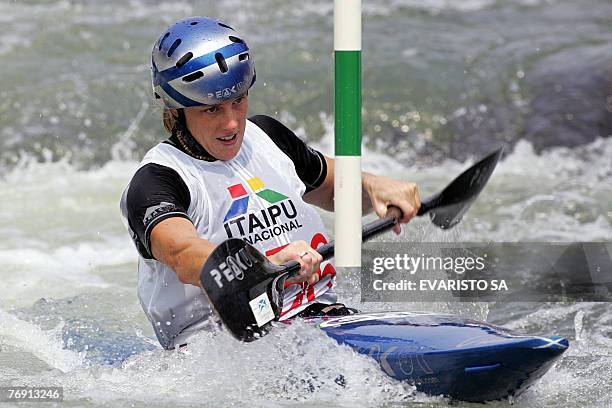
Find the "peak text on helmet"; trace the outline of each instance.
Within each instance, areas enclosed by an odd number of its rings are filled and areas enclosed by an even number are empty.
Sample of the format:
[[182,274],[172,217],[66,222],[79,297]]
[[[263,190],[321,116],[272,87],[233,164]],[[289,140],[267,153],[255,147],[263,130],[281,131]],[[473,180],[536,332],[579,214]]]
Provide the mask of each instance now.
[[214,93],[210,93],[209,92],[208,97],[212,99],[215,98],[219,99],[220,98],[226,98],[230,96],[231,95],[241,92],[244,86],[244,82],[241,81],[235,85],[230,88],[225,88]]

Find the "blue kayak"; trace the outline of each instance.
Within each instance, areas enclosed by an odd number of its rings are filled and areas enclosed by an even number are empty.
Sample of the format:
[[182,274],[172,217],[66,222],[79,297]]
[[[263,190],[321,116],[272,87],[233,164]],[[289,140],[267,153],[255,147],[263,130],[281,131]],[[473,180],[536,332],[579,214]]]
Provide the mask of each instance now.
[[332,318],[313,318],[308,320],[317,325],[329,336],[341,344],[346,344],[359,353],[370,356],[376,360],[390,377],[414,384],[418,390],[431,395],[443,395],[457,400],[479,402],[501,399],[518,395],[544,374],[569,346],[568,339],[557,336],[529,336],[477,321],[450,315],[414,312],[383,312]]

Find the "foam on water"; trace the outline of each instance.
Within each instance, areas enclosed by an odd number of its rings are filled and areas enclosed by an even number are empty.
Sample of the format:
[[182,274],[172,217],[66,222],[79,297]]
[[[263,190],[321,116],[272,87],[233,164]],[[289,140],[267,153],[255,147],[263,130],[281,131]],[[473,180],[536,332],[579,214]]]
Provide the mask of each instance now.
[[22,306],[31,303],[33,299],[44,297],[56,297],[72,296],[87,290],[110,288],[114,284],[106,281],[96,274],[97,270],[133,262],[135,257],[130,242],[123,235],[113,239],[109,239],[102,242],[85,242],[71,246],[63,246],[56,249],[44,248],[18,248],[7,250],[0,250],[0,262],[3,266],[3,273],[4,277],[0,283],[0,293],[3,300],[14,306]]
[[38,163],[24,159],[21,165],[17,166],[0,180],[0,188],[3,192],[3,198],[0,202],[0,231],[5,238],[0,241],[0,262],[4,266],[0,272],[0,299],[12,306],[23,306],[31,303],[42,297],[55,297],[72,296],[87,290],[99,290],[114,285],[101,276],[102,271],[136,261],[133,247],[118,217],[118,199],[123,185],[136,168],[134,163],[110,163],[98,169],[86,171],[79,171],[64,161],[52,163]]
[[607,407],[612,403],[612,396],[609,392],[612,381],[612,358],[609,353],[612,348],[611,324],[612,318],[608,303],[578,303],[574,304],[550,304],[539,307],[531,313],[512,321],[505,326],[521,331],[532,330],[562,330],[574,330],[570,347],[563,358],[545,378],[519,398],[519,402],[533,406],[556,404],[564,406],[572,401],[583,401],[586,406]]
[[[590,144],[572,149],[562,147],[552,148],[537,156],[530,143],[523,141],[519,142],[513,151],[505,153],[503,160],[499,163],[487,187],[460,224],[449,233],[432,230],[428,228],[412,230],[416,240],[434,240],[487,241],[504,242],[527,241],[553,242],[558,241],[608,241],[612,239],[612,209],[609,204],[612,200],[612,185],[609,181],[612,177],[612,139],[599,139]],[[443,164],[430,168],[404,168],[393,173],[402,178],[416,181],[420,186],[422,198],[437,191],[452,179],[452,175],[457,174],[472,161],[464,164],[448,159]]]
[[[64,373],[71,371],[80,366],[83,360],[83,355],[65,349],[60,337],[61,326],[56,327],[54,330],[44,331],[35,325],[19,319],[13,315],[0,308],[0,344],[5,344],[17,348],[18,350],[30,353],[47,364],[50,369],[57,369]],[[0,377],[0,381],[5,380]]]
[[260,341],[244,345],[234,341],[228,334],[218,331],[204,332],[196,336],[186,352],[152,350],[129,358],[119,367],[97,366],[75,370],[67,374],[51,373],[44,376],[47,382],[62,385],[72,401],[86,401],[90,404],[109,404],[116,407],[126,403],[142,403],[155,406],[179,405],[184,406],[205,402],[213,406],[241,405],[248,400],[250,406],[276,406],[299,405],[305,402],[322,405],[371,407],[394,401],[429,401],[434,399],[415,393],[414,388],[391,379],[384,374],[373,360],[357,354],[347,347],[340,347],[331,339],[318,330],[305,324],[297,323],[289,327],[282,327]]

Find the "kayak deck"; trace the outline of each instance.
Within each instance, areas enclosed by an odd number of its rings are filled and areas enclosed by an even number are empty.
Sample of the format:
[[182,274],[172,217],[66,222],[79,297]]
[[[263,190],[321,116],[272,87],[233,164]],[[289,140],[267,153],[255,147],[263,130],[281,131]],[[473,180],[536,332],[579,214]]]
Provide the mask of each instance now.
[[361,354],[368,355],[376,360],[390,377],[414,384],[418,390],[431,395],[442,395],[464,401],[480,402],[505,398],[512,395],[517,396],[544,374],[569,346],[568,339],[557,336],[528,336],[478,321],[450,315],[414,312],[386,312],[363,314],[334,318],[316,318],[308,319],[340,344],[346,344]]

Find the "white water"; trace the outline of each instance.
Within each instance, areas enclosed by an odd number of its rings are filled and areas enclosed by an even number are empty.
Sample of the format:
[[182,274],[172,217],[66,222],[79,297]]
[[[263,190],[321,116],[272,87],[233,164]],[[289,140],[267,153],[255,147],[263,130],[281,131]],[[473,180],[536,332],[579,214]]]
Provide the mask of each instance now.
[[[321,333],[298,324],[249,345],[240,345],[223,333],[200,335],[187,356],[161,351],[136,299],[136,253],[119,218],[118,198],[143,152],[161,137],[158,111],[150,106],[149,59],[151,42],[161,29],[182,16],[201,14],[220,17],[240,29],[257,55],[258,83],[253,89],[252,112],[274,114],[308,140],[320,140],[316,146],[330,155],[333,125],[331,98],[332,1],[236,0],[194,2],[23,0],[0,2],[2,76],[0,80],[0,356],[0,385],[64,386],[67,406],[149,407],[224,406],[446,406],[446,399],[426,397],[384,376],[373,362],[335,344]],[[482,152],[492,143],[516,141],[528,134],[551,138],[587,140],[610,129],[596,113],[606,109],[598,91],[610,83],[597,73],[609,68],[611,2],[596,0],[364,0],[364,142],[380,150],[364,149],[365,170],[418,182],[424,197],[438,190],[469,164],[450,160],[424,168],[420,163],[436,163],[441,156],[465,157],[464,152]],[[460,225],[447,233],[436,229],[425,219],[415,220],[399,238],[388,234],[384,239],[406,241],[612,241],[612,137],[577,148],[554,148],[537,156],[529,143],[520,142],[498,167],[489,185]],[[422,309],[459,313],[528,333],[559,334],[570,338],[571,346],[557,366],[515,402],[515,407],[612,407],[612,311],[608,303],[546,304],[389,303],[359,305],[358,276],[339,276],[339,291],[346,303],[364,310]],[[331,229],[333,217],[325,212],[323,219]],[[509,406],[507,400],[486,406]]]
[[[138,165],[134,162],[112,161],[97,169],[80,172],[65,162],[38,163],[25,160],[0,180],[0,264],[0,384],[63,385],[66,399],[74,405],[146,406],[243,405],[248,399],[255,406],[291,406],[307,402],[320,406],[379,406],[391,403],[445,405],[444,399],[423,396],[383,375],[374,362],[340,346],[314,329],[297,323],[245,347],[222,333],[202,333],[190,347],[187,355],[165,352],[156,345],[151,328],[141,312],[136,295],[136,254],[119,218],[117,201],[123,188]],[[489,185],[457,230],[444,234],[422,219],[405,228],[400,240],[417,241],[429,239],[481,241],[612,240],[612,163],[612,140],[607,139],[576,149],[557,148],[538,156],[523,142],[499,165]],[[523,332],[560,334],[570,337],[571,347],[556,367],[515,402],[519,408],[549,405],[609,407],[612,378],[612,312],[607,303],[547,304],[490,307],[486,305],[389,304],[357,305],[358,289],[349,278],[339,286],[347,302],[362,309],[423,308],[458,312],[485,319],[492,311],[495,322]],[[385,155],[364,152],[364,167],[375,172],[417,181],[425,195],[439,189],[468,164],[449,161],[432,168],[405,167]],[[323,213],[327,225],[331,228],[332,216]],[[493,406],[506,406],[509,402],[498,402]]]

